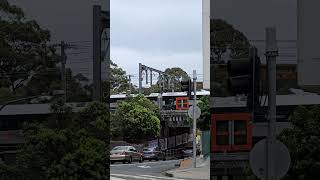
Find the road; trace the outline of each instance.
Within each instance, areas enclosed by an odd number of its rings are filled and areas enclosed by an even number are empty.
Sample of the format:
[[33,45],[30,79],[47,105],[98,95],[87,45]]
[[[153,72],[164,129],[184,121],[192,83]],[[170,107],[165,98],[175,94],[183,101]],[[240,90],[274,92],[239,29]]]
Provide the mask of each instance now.
[[179,164],[179,160],[169,160],[165,161],[150,161],[152,162],[147,161],[140,163],[124,164],[120,163],[112,164],[111,167],[111,180],[139,180],[137,179],[146,180],[181,180],[181,179],[166,177],[165,175],[165,171],[176,168],[174,164]]

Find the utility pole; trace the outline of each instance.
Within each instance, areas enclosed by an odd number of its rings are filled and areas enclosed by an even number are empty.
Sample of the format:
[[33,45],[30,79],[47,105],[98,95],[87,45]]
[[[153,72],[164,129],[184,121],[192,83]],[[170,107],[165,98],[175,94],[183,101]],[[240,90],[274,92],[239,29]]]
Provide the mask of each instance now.
[[142,91],[142,79],[143,81],[142,74],[142,65],[143,64],[139,63],[139,92],[141,95]]
[[66,55],[65,50],[67,47],[64,41],[61,41],[60,47],[61,49],[61,80],[63,85],[64,95],[64,101],[66,104],[67,98],[67,89],[66,76],[66,72],[65,68],[67,56]]
[[194,91],[193,108],[193,167],[196,168],[196,144],[197,146],[196,141],[196,135],[197,137],[196,130],[196,119],[195,115],[196,105],[197,107],[196,102],[196,89],[197,89],[196,85],[197,75],[196,70],[193,71],[193,75]]
[[267,166],[266,180],[276,180],[275,177],[275,162],[274,145],[276,141],[275,127],[276,119],[276,58],[278,55],[278,51],[276,37],[276,29],[272,27],[273,28],[266,28],[266,57],[268,69],[268,98],[268,108],[269,113],[268,120],[268,129],[267,143],[266,145],[267,149],[266,168]]
[[[101,61],[104,56],[104,54],[102,57],[101,48],[101,40],[102,34],[105,29],[110,28],[110,15],[108,11],[102,11],[100,5],[93,5],[93,85],[94,83],[93,92],[93,100],[96,101],[100,101],[102,100],[101,91]],[[107,55],[109,56],[109,48],[108,51],[107,49],[108,53]],[[109,59],[107,59],[108,63],[106,64],[109,64]]]
[[101,25],[100,21],[101,17],[101,6],[97,5],[94,5],[93,8],[93,86],[94,84],[93,91],[93,100],[96,101],[101,101],[101,35],[100,33]]
[[129,83],[129,95],[131,95],[132,88],[131,83],[131,77],[134,77],[132,75],[128,75]]

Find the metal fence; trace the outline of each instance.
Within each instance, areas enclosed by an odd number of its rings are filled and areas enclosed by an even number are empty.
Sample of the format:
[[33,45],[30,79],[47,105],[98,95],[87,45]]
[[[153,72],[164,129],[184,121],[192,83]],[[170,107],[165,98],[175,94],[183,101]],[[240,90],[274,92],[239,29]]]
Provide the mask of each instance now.
[[153,140],[148,142],[149,147],[160,147],[161,149],[162,150],[166,150],[174,148],[177,146],[187,143],[192,141],[192,134],[184,133],[179,135],[166,138],[159,139]]

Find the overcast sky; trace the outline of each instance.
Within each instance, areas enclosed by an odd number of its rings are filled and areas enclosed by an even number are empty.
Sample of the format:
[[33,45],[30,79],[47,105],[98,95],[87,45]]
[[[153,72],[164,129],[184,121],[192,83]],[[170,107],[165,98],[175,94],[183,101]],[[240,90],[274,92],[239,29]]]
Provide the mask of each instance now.
[[[135,75],[134,81],[137,81],[138,69],[138,63],[140,62],[148,66],[162,70],[166,68],[177,66],[183,68],[190,75],[195,68],[200,75],[199,79],[202,81],[202,0],[111,0],[111,59],[121,67],[126,70],[128,74]],[[91,78],[92,72],[92,0],[8,0],[23,8],[29,18],[37,20],[41,26],[51,31],[52,38],[52,42],[56,43],[62,40],[69,42],[75,42],[81,48],[67,51],[68,55],[67,65],[77,72],[81,72]],[[246,35],[250,39],[264,39],[264,27],[271,25],[276,25],[278,33],[278,39],[296,39],[296,0],[240,0],[211,0],[214,10],[213,14],[217,18],[225,19]],[[287,52],[285,57],[292,61],[292,52]],[[295,46],[291,44],[284,44],[285,47]]]
[[111,0],[111,59],[126,70],[130,74],[136,76],[132,79],[137,82],[138,68],[138,62],[157,69],[164,70],[171,67],[180,67],[185,70],[188,74],[192,74],[193,69],[197,70],[200,76],[202,75],[202,4],[201,0]]

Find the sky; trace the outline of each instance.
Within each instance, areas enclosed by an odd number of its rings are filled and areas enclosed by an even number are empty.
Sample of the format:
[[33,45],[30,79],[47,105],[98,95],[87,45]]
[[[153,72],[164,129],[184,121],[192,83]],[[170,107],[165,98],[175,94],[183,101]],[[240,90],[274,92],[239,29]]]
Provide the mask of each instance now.
[[[138,68],[139,63],[161,70],[172,67],[180,67],[190,74],[196,69],[201,79],[202,69],[202,20],[202,11],[201,0],[115,0],[111,0],[111,59],[129,74],[135,76],[131,79],[137,82]],[[69,42],[74,42],[81,47],[74,50],[68,50],[68,54],[67,66],[71,67],[73,71],[82,73],[87,76],[92,76],[92,34],[92,1],[88,0],[24,0],[8,0],[11,2],[23,8],[29,18],[37,20],[41,26],[51,31],[52,39],[53,44],[62,40]]]
[[[133,81],[137,82],[138,68],[139,63],[161,70],[172,67],[180,67],[190,74],[195,69],[199,75],[200,82],[202,77],[202,0],[111,0],[110,4],[111,12],[111,59],[131,75],[134,75]],[[52,43],[56,43],[62,40],[78,45],[78,49],[71,49],[67,51],[68,57],[66,66],[70,67],[77,73],[79,72],[91,78],[92,72],[92,0],[8,0],[20,7],[24,10],[28,18],[37,20],[42,27],[51,30],[52,39]],[[296,39],[296,0],[219,0],[211,0],[213,7],[213,13],[215,18],[221,18],[225,19],[246,35],[250,39],[265,39],[264,30],[265,26],[276,25],[279,39]],[[282,50],[286,55],[280,59],[291,63],[295,44],[289,44],[280,44],[286,48]],[[102,1],[105,10],[107,1]],[[263,49],[263,44],[261,45],[260,49]]]
[[140,63],[163,71],[167,68],[176,67],[180,67],[189,74],[192,74],[193,70],[197,70],[200,80],[202,73],[202,0],[116,0],[111,0],[111,59],[121,67],[126,70],[128,74],[133,75],[132,81],[138,82],[138,63]]

